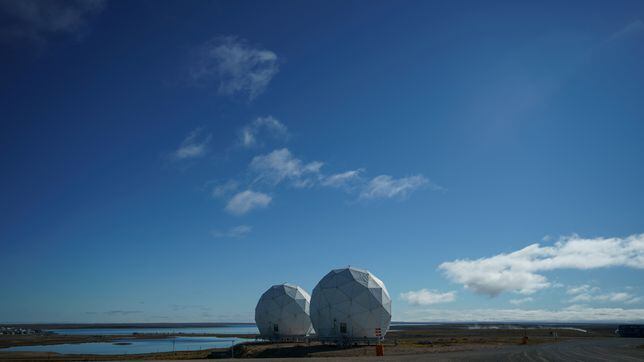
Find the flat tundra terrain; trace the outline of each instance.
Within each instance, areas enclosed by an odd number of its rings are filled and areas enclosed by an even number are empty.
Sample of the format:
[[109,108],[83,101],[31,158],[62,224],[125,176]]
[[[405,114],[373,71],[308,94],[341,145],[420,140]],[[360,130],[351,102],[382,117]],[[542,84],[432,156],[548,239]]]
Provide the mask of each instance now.
[[[582,326],[578,329],[539,328],[525,329],[514,327],[507,329],[490,328],[472,329],[462,326],[425,326],[412,325],[400,327],[388,333],[385,342],[385,357],[375,357],[375,346],[359,346],[341,347],[321,344],[317,342],[287,343],[254,342],[237,345],[234,351],[236,359],[252,359],[289,360],[306,358],[312,360],[338,361],[359,360],[420,361],[432,360],[449,361],[454,360],[497,361],[507,360],[544,361],[562,360],[571,361],[644,361],[644,339],[615,337],[613,326]],[[67,355],[39,352],[0,352],[0,359],[10,360],[157,360],[210,359],[230,358],[232,350],[223,348],[197,351],[171,352],[134,355]],[[94,341],[110,341],[113,336],[65,336],[61,335],[35,336],[0,336],[0,347],[23,345],[69,343],[80,343]],[[138,334],[135,338],[167,338],[167,336]]]

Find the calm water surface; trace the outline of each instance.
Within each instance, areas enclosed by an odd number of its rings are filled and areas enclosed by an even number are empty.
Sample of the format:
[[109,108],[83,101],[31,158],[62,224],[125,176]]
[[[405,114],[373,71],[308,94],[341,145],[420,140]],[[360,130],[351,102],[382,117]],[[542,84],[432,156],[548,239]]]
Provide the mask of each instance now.
[[47,330],[57,334],[70,335],[130,335],[135,333],[156,334],[172,334],[176,333],[193,334],[258,334],[259,332],[256,326],[252,324],[231,325],[212,327],[192,327],[170,328],[92,328],[70,329],[55,329]]
[[[0,352],[4,351],[41,352],[51,352],[63,354],[132,354],[166,352],[175,350],[178,351],[197,350],[215,348],[229,347],[234,344],[250,341],[246,339],[234,338],[198,337],[175,337],[173,343],[173,338],[140,340],[134,339],[125,339],[108,342],[69,344],[48,345],[26,346],[12,347],[0,349]],[[127,345],[118,345],[113,343],[124,343],[131,343]]]

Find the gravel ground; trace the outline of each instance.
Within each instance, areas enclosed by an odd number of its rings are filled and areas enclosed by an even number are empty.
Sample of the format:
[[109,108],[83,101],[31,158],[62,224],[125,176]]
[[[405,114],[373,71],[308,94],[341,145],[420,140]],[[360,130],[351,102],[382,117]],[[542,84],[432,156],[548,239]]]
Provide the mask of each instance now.
[[[583,339],[563,341],[558,343],[521,346],[509,346],[471,351],[466,351],[427,353],[378,357],[315,357],[305,359],[309,361],[390,361],[531,361],[644,361],[644,339],[616,338],[604,338],[600,339]],[[294,359],[283,358],[285,359],[266,359],[270,361],[293,361]],[[253,361],[253,359],[243,359],[243,361]]]

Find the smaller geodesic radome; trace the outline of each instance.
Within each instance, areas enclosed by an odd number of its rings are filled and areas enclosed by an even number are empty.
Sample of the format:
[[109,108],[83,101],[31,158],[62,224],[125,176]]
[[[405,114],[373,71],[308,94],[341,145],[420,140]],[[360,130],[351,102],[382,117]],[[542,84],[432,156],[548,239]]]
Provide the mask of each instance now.
[[263,294],[259,300],[255,310],[255,320],[261,336],[268,339],[278,339],[291,337],[304,336],[308,335],[312,331],[312,326],[309,313],[310,303],[310,295],[304,290],[301,287],[289,284],[273,285]]

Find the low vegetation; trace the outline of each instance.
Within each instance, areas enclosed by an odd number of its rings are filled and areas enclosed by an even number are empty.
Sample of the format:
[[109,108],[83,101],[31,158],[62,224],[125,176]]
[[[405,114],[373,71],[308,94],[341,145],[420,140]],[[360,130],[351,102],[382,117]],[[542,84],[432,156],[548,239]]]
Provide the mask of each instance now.
[[[470,329],[465,326],[431,326],[409,325],[388,333],[384,342],[386,355],[420,354],[489,349],[511,345],[553,343],[563,340],[583,338],[614,337],[614,326],[581,326],[579,330],[550,328],[524,329],[514,326],[509,329],[496,329],[492,328]],[[341,347],[314,342],[288,343],[251,342],[235,346],[234,351],[235,357],[253,358],[286,357],[304,358],[309,357],[344,357],[371,356],[375,355],[375,346],[353,346]],[[135,359],[146,360],[216,358],[230,358],[231,354],[230,348],[221,348],[196,351],[164,352],[160,353],[119,355],[63,355],[52,353],[18,352],[0,352],[0,359],[23,360],[109,360]],[[17,336],[0,336],[0,347],[23,345],[95,342],[106,342],[125,338],[121,335],[117,336],[19,335]],[[166,338],[170,335],[148,334],[138,334],[127,338]]]

